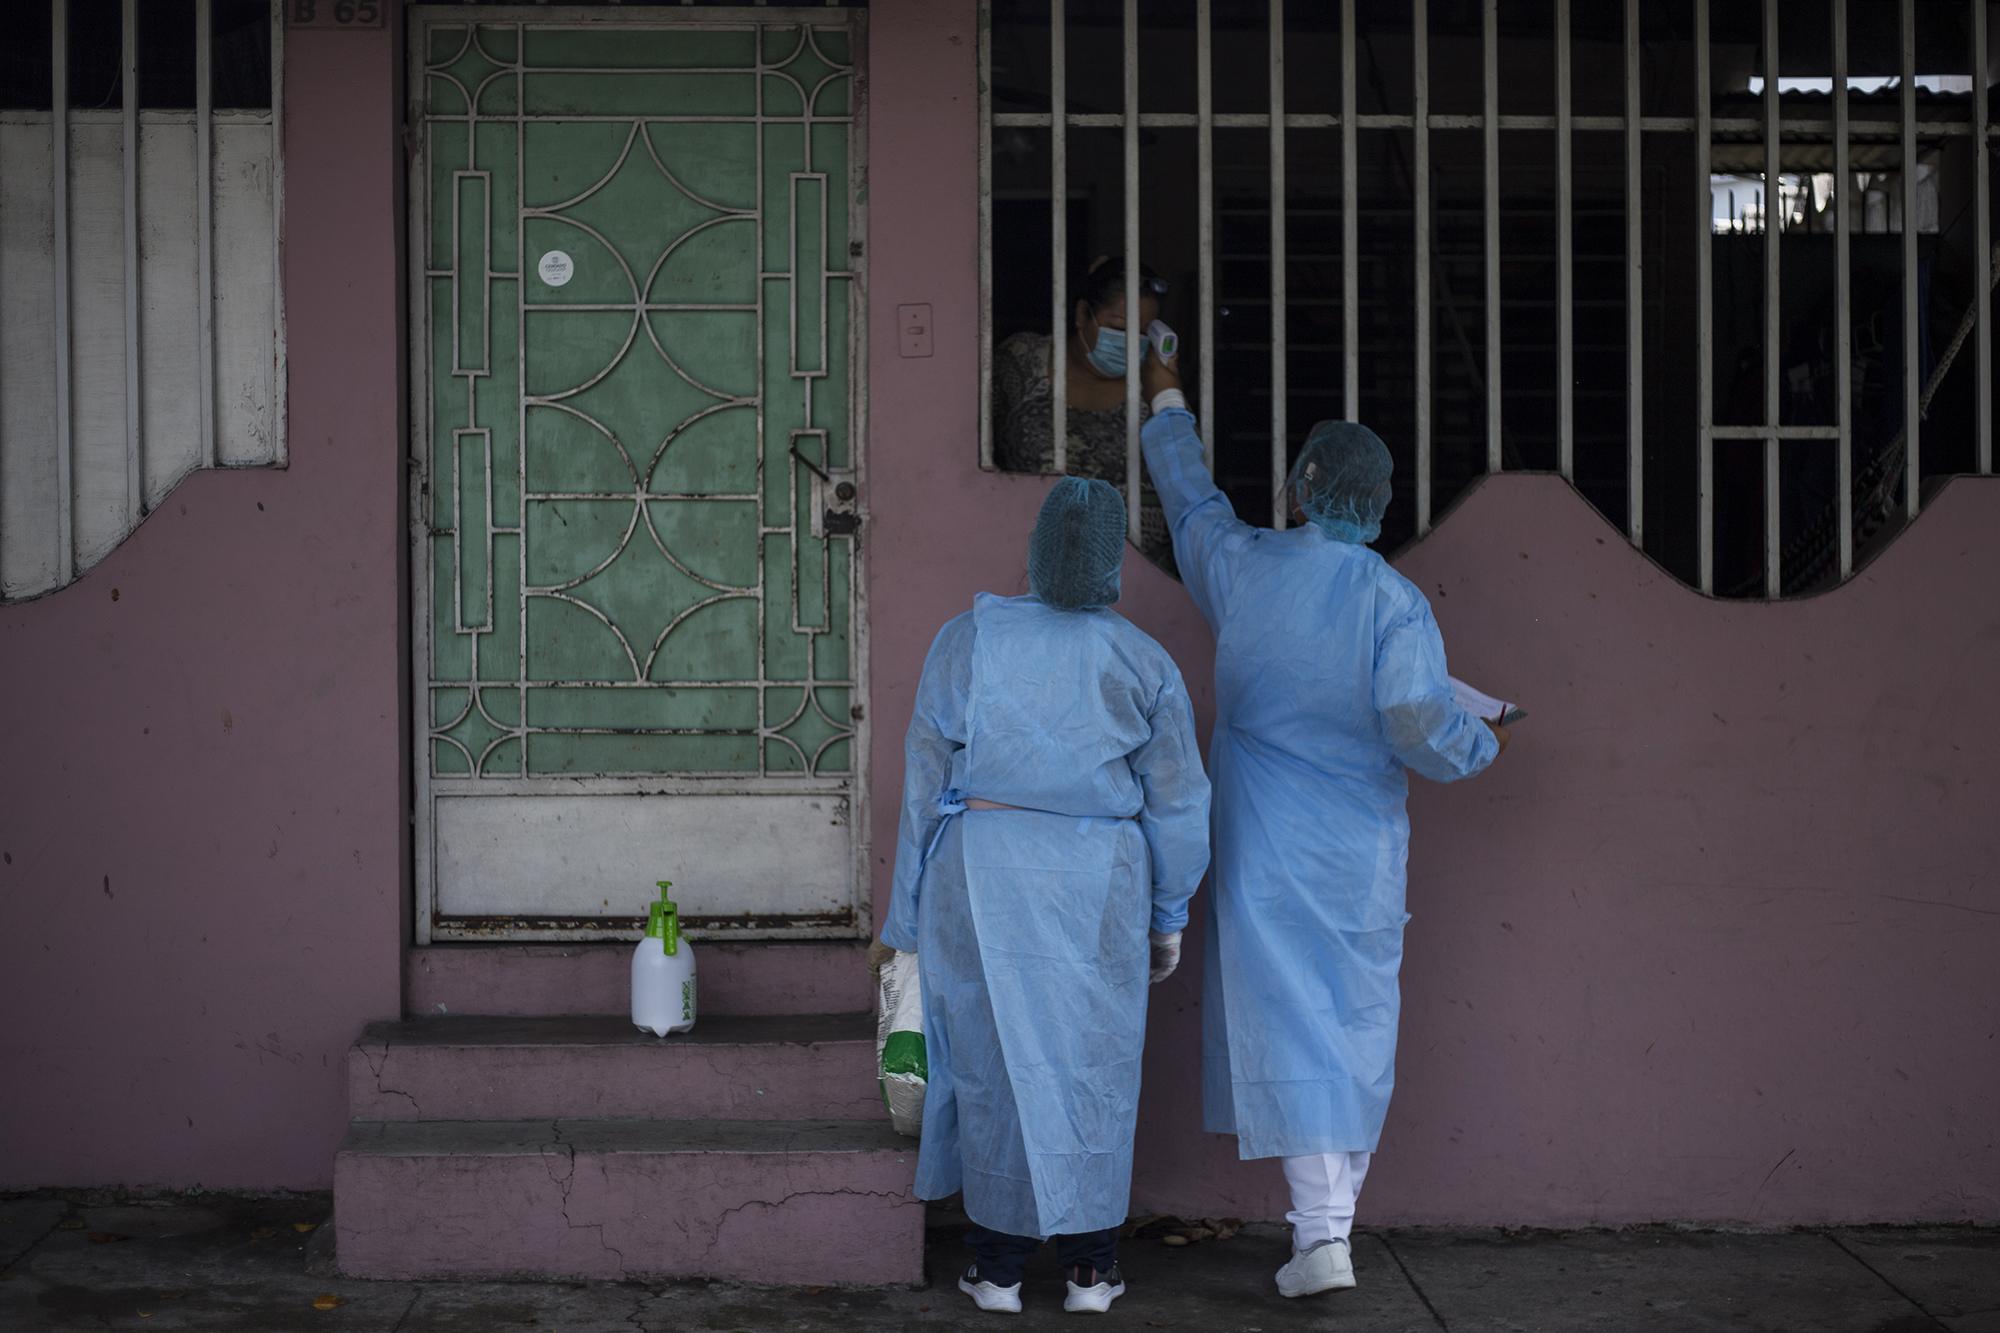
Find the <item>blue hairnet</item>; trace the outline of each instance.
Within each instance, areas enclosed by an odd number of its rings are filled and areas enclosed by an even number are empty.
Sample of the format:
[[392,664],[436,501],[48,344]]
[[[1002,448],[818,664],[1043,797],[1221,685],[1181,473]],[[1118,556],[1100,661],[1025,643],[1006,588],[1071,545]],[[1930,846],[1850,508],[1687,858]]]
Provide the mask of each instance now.
[[1364,545],[1380,536],[1381,522],[1391,496],[1392,459],[1386,446],[1373,431],[1356,422],[1328,420],[1315,424],[1288,478],[1287,490],[1305,517],[1334,540]]
[[1067,477],[1057,482],[1043,504],[1031,540],[1029,555],[1030,590],[1046,605],[1065,610],[1089,609],[1114,604],[1120,596],[1120,570],[1127,527],[1126,505],[1117,489],[1103,480]]

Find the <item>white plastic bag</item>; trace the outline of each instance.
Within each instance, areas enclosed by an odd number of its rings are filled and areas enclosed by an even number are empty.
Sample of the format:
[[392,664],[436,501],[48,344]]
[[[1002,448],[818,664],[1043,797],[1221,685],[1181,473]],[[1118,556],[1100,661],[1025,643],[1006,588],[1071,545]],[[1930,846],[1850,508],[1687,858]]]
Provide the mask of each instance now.
[[881,969],[877,1045],[878,1072],[883,1099],[896,1132],[912,1137],[920,1136],[927,1081],[927,1054],[925,1049],[919,960],[916,953],[896,952]]

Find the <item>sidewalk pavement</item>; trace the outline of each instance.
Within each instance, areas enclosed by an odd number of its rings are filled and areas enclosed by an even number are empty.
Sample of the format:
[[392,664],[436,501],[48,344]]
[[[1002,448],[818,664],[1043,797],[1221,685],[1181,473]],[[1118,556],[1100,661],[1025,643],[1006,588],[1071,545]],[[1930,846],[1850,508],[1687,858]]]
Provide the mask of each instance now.
[[[1283,1228],[1258,1225],[1230,1238],[1170,1249],[1157,1240],[1126,1240],[1122,1260],[1130,1291],[1110,1316],[1111,1327],[1276,1333],[1290,1329],[1366,1330],[1370,1333],[1469,1333],[1473,1330],[1759,1331],[1778,1333],[2000,1333],[2000,1229],[1943,1227],[1826,1229],[1747,1233],[1653,1227],[1619,1231],[1369,1230],[1355,1237],[1358,1289],[1290,1302],[1276,1296],[1271,1275],[1289,1250]],[[1027,1276],[1024,1316],[978,1315],[954,1285],[965,1257],[951,1231],[933,1233],[930,1286],[921,1290],[757,1289],[717,1283],[367,1282],[333,1276],[326,1195],[269,1199],[203,1195],[137,1202],[43,1195],[0,1199],[0,1329],[234,1333],[487,1333],[496,1329],[570,1333],[665,1333],[669,1330],[856,1330],[1072,1327],[1061,1310],[1062,1280],[1047,1252]]]

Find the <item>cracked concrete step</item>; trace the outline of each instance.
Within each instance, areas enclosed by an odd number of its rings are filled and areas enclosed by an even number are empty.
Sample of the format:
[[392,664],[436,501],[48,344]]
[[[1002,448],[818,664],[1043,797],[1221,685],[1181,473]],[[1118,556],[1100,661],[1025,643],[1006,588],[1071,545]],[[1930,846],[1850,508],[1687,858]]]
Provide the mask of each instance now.
[[911,1193],[917,1145],[878,1121],[544,1120],[504,1122],[356,1122],[335,1158],[335,1220],[338,1265],[347,1276],[383,1279],[476,1278],[712,1278],[764,1284],[887,1286],[921,1282],[925,1210]]
[[661,1039],[640,1031],[621,1015],[533,1018],[473,1016],[430,1017],[369,1024],[348,1053],[349,1116],[359,1121],[656,1117],[754,1120],[851,1119],[881,1123],[885,1118],[875,1075],[872,1015],[853,1014],[704,1018],[690,1034]]

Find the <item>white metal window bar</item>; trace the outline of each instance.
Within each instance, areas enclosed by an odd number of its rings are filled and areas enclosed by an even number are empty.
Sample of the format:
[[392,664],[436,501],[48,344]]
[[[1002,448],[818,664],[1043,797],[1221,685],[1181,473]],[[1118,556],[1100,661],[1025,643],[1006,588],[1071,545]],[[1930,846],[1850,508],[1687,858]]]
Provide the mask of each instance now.
[[[1128,329],[1135,335],[1140,329],[1139,129],[1139,117],[1138,0],[1124,0],[1123,23],[1124,49],[1124,82],[1123,149],[1124,169],[1123,208],[1125,299]],[[1140,498],[1140,357],[1127,356],[1125,416],[1127,431],[1125,489],[1129,532],[1139,533],[1141,525]],[[1275,9],[1283,0],[1270,0]]]
[[[1355,0],[1341,0],[1342,109],[1340,114],[1342,178],[1343,411],[1347,419],[1359,418],[1360,409],[1359,347],[1358,184],[1358,124],[1356,85]],[[1210,34],[1205,28],[1200,35],[1200,46],[1208,47]]]
[[[1713,591],[1714,473],[1713,441],[1709,427],[1713,420],[1714,397],[1712,343],[1713,315],[1713,222],[1706,207],[1698,218],[1697,307],[1697,338],[1696,362],[1698,387],[1697,530],[1698,587],[1705,593]],[[1697,182],[1703,199],[1710,189],[1712,136],[1710,59],[1710,11],[1708,0],[1694,0],[1695,85]]]
[[[1640,0],[1623,3],[1624,106],[1618,115],[1575,115],[1572,88],[1572,0],[1556,0],[1554,114],[1502,114],[1498,98],[1498,0],[1481,4],[1482,110],[1474,115],[1431,111],[1427,0],[1412,2],[1413,106],[1409,114],[1358,112],[1355,2],[1340,0],[1341,98],[1337,114],[1288,112],[1284,84],[1285,3],[1269,0],[1269,112],[1215,112],[1211,2],[1196,3],[1196,110],[1192,113],[1139,110],[1139,6],[1123,3],[1123,111],[1068,112],[1065,1],[1050,0],[1050,110],[997,113],[992,110],[992,0],[981,0],[981,282],[981,461],[992,467],[991,146],[995,128],[1046,129],[1050,147],[1053,468],[1067,471],[1066,347],[1073,316],[1067,298],[1068,129],[1122,130],[1124,253],[1137,260],[1142,191],[1139,129],[1193,128],[1197,144],[1201,430],[1213,452],[1215,272],[1213,139],[1216,129],[1265,129],[1271,186],[1271,523],[1286,524],[1283,481],[1287,471],[1285,158],[1287,129],[1338,129],[1341,148],[1342,401],[1348,418],[1360,411],[1358,131],[1411,130],[1414,150],[1416,532],[1427,532],[1432,522],[1431,132],[1479,130],[1483,159],[1485,457],[1488,472],[1503,468],[1500,131],[1546,131],[1555,134],[1559,289],[1556,375],[1558,471],[1575,481],[1573,145],[1577,133],[1616,132],[1624,145],[1626,357],[1626,531],[1634,546],[1646,545],[1642,159],[1646,133],[1693,133],[1702,213],[1697,218],[1695,515],[1698,587],[1715,592],[1716,444],[1758,443],[1763,453],[1763,583],[1765,596],[1779,596],[1783,573],[1781,458],[1786,444],[1835,446],[1837,473],[1838,574],[1843,581],[1854,569],[1851,277],[1850,142],[1855,135],[1899,137],[1902,217],[1902,514],[1914,518],[1921,496],[1920,428],[1944,366],[1920,384],[1918,273],[1918,127],[1914,0],[1899,0],[1899,108],[1897,118],[1854,121],[1848,112],[1848,0],[1828,0],[1833,37],[1831,117],[1783,115],[1777,0],[1761,0],[1761,116],[1713,114],[1710,0],[1693,0],[1693,115],[1642,114]],[[1825,426],[1783,424],[1780,368],[1782,220],[1763,220],[1762,424],[1724,424],[1715,419],[1711,146],[1718,135],[1753,136],[1764,148],[1764,177],[1775,199],[1786,135],[1829,135],[1834,143],[1837,420]],[[1974,175],[1975,293],[1952,352],[1970,335],[1975,346],[1977,471],[1992,472],[1991,289],[1994,275],[1987,154],[1978,153]],[[1986,0],[1968,0],[1971,17],[1969,119],[1922,118],[1924,139],[1993,139],[1986,106]],[[1137,365],[1127,372],[1127,492],[1136,530],[1140,468]],[[1137,263],[1128,265],[1127,309],[1137,311]]]
[[[1836,216],[1836,413],[1840,445],[1836,451],[1836,489],[1839,577],[1845,580],[1853,566],[1852,479],[1852,450],[1848,445],[1852,430],[1851,241],[1851,211],[1848,198],[1853,178],[1850,163],[1849,114],[1847,80],[1848,62],[1847,0],[1833,0],[1832,90],[1835,122]],[[1974,0],[1976,9],[1983,10],[1985,0]]]
[[[203,466],[214,467],[219,454],[215,426],[214,362],[213,189],[205,186],[197,191],[197,254],[199,335],[197,346],[199,383],[207,389],[200,394],[200,432]],[[211,183],[213,174],[212,0],[196,0],[196,106],[195,110],[196,180]]]
[[[1063,279],[1067,271],[1067,147],[1065,114],[1051,116],[1052,282],[1052,442],[1055,472],[1067,471],[1067,334],[1072,318]],[[1065,0],[1051,0],[1051,107],[1059,112],[1067,103]],[[981,251],[990,251],[990,191],[982,186],[982,208],[986,217],[981,236]],[[990,325],[984,340],[981,382],[990,382]],[[982,308],[990,308],[990,295],[982,292]],[[989,438],[987,462],[991,457]]]
[[55,392],[55,437],[57,486],[57,587],[69,584],[75,578],[74,503],[75,489],[72,476],[74,448],[71,357],[71,264],[69,250],[69,69],[67,0],[52,0],[52,77],[53,93],[51,117],[54,262]]
[[[1197,149],[1198,323],[1201,348],[1213,346],[1215,336],[1215,308],[1213,181],[1213,67],[1211,46],[1204,41],[1197,48]],[[1199,358],[1199,427],[1206,457],[1213,465],[1215,388],[1213,356],[1204,355]],[[1204,33],[1212,26],[1212,0],[1197,0],[1197,28]]]
[[1627,416],[1627,535],[1633,546],[1644,549],[1644,330],[1642,209],[1636,205],[1643,200],[1641,109],[1641,53],[1639,0],[1625,0],[1623,24],[1625,34],[1623,71],[1624,91],[1625,216],[1627,348],[1626,374]]
[[[1991,324],[1991,291],[1993,283],[1993,250],[1991,244],[1989,155],[1982,151],[1976,154],[1975,188],[1975,292],[1976,364],[1980,377],[1975,402],[1976,467],[1981,474],[1992,473],[1992,404],[1989,378],[1992,361]],[[1987,8],[1985,0],[1970,0],[1972,30],[1969,65],[1973,80],[1972,92],[1974,143],[1983,146],[1989,142],[1987,87]],[[1844,7],[1844,0],[1838,0],[1837,8]]]
[[[1766,219],[1764,233],[1764,424],[1776,427],[1780,419],[1780,351],[1781,347],[1780,268],[1782,219]],[[1781,180],[1781,136],[1779,125],[1782,90],[1779,77],[1777,0],[1763,0],[1762,21],[1765,74],[1763,95],[1766,198],[1773,197]],[[1768,595],[1776,597],[1781,589],[1780,532],[1780,440],[1772,436],[1764,440],[1764,519],[1766,538],[1764,545],[1765,581]],[[1906,229],[1913,237],[1912,212],[1905,212]],[[1904,179],[1914,181],[1914,171],[1904,170]],[[1906,163],[1915,160],[1913,154],[1904,157]]]
[[[1918,514],[1920,486],[1920,408],[1917,390],[1919,363],[1917,228],[1916,220],[1915,51],[1914,0],[1900,0],[1900,33],[1899,40],[1902,147],[1903,243],[1903,379],[1902,384],[1904,448],[1906,458],[1905,483],[1905,513],[1913,520]],[[1765,0],[1767,8],[1777,0]]]
[[[218,110],[213,104],[214,0],[193,0],[193,107],[161,110],[142,106],[143,24],[159,20],[141,0],[120,0],[116,57],[122,96],[113,110],[72,107],[70,0],[36,0],[48,6],[49,108],[0,112],[10,168],[0,175],[10,230],[46,221],[48,304],[3,292],[15,357],[0,357],[0,602],[45,594],[66,587],[125,538],[188,470],[200,467],[282,465],[286,460],[283,288],[278,273],[282,228],[283,16],[280,0],[270,3],[270,110]],[[185,134],[194,180],[174,182],[189,194],[191,237],[169,220],[179,198],[150,198],[147,181],[187,176],[169,163]],[[217,204],[227,206],[233,227],[268,226],[268,253],[227,254],[218,275]],[[216,325],[219,300],[254,300],[261,289],[269,291],[269,322],[253,334],[225,333]],[[219,347],[232,370],[257,382],[259,390],[224,413]],[[106,305],[79,279],[108,260],[121,271],[117,296]],[[157,290],[155,283],[182,258],[154,253],[161,228],[174,230],[191,263]],[[92,419],[116,415],[117,455],[89,447]],[[115,168],[115,202],[79,190],[77,182]],[[116,514],[80,511],[89,498],[116,494]],[[32,374],[18,353],[31,340],[45,368]],[[115,326],[116,349],[108,358],[98,328]],[[192,343],[191,374],[168,374]],[[46,144],[45,174],[24,168]],[[227,161],[216,151],[219,130],[232,137]],[[37,250],[32,237],[14,250],[17,263]],[[194,419],[185,429],[172,421],[185,405]],[[47,334],[24,340],[19,331],[40,326]],[[47,395],[46,417],[30,396]]]
[[141,392],[140,285],[136,280],[140,262],[139,229],[139,164],[140,142],[139,115],[139,0],[123,0],[121,18],[121,60],[123,103],[123,256],[128,279],[124,284],[127,475],[126,479],[127,525],[134,528],[143,516],[143,421]]
[[[1430,238],[1431,232],[1429,133],[1413,133],[1414,197],[1415,362],[1415,442],[1418,461],[1416,480],[1417,533],[1421,535],[1429,530],[1432,506],[1431,443],[1432,375]],[[1413,110],[1415,125],[1424,126],[1429,122],[1429,73],[1427,0],[1412,0]],[[1275,470],[1285,461],[1281,452],[1274,459],[1274,495],[1283,490],[1283,474]],[[1274,263],[1274,290],[1282,291],[1283,280]],[[1558,0],[1558,10],[1565,8],[1569,0]],[[1273,304],[1282,304],[1283,295],[1276,295]],[[1274,510],[1286,506],[1274,502]]]
[[[1499,144],[1497,0],[1485,0],[1482,13],[1482,81],[1483,253],[1488,261],[1483,265],[1484,283],[1487,471],[1497,474],[1503,467],[1502,434],[1501,278],[1499,264],[1490,261],[1500,253]],[[1350,418],[1358,413],[1358,400],[1353,387],[1347,393],[1347,413]],[[1343,50],[1352,45],[1352,23],[1343,29]],[[1358,335],[1350,327],[1348,343],[1357,352]],[[1351,138],[1342,152],[1350,161],[1354,153]],[[1349,125],[1354,120],[1351,101],[1344,110]],[[1352,214],[1352,200],[1343,206]]]
[[[1557,246],[1557,404],[1558,426],[1558,468],[1563,478],[1574,481],[1574,242],[1572,77],[1571,72],[1572,30],[1570,0],[1556,0],[1555,9]],[[1424,529],[1428,515],[1420,512],[1419,531]],[[1419,454],[1419,468],[1427,466],[1424,454]],[[1489,256],[1488,263],[1498,267],[1497,256]]]
[[[1288,329],[1287,325],[1284,52],[1284,0],[1269,0],[1268,20],[1270,112],[1268,116],[1271,202],[1270,207],[1271,430],[1272,526],[1283,530],[1289,516],[1283,497],[1287,463],[1285,443],[1287,436]],[[1137,249],[1128,249],[1128,273],[1136,266]],[[1128,414],[1128,428],[1136,440],[1137,422]],[[1208,33],[1201,34],[1202,44],[1207,44]],[[1128,197],[1128,210],[1137,204]],[[1128,312],[1138,309],[1128,301]]]

